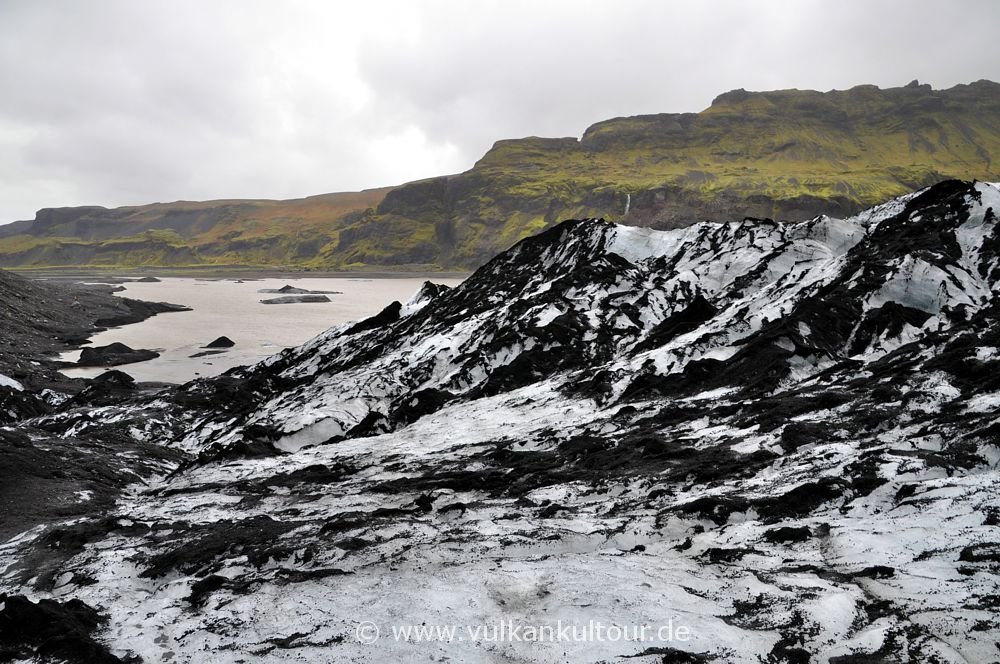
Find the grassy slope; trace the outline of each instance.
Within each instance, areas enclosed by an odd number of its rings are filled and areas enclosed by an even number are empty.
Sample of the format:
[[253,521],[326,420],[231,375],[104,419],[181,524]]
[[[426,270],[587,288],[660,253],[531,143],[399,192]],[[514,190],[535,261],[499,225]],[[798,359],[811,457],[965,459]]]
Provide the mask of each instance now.
[[[601,216],[635,224],[669,228],[708,218],[751,216],[799,219],[823,212],[843,215],[945,177],[1000,179],[1000,166],[991,159],[1000,152],[1000,84],[981,82],[938,92],[922,86],[883,90],[870,86],[826,93],[793,90],[762,93],[730,92],[717,98],[710,108],[698,114],[666,114],[607,120],[589,128],[581,140],[532,138],[500,141],[468,172],[360,194],[335,194],[294,201],[234,201],[133,208],[119,219],[119,237],[86,232],[79,224],[55,225],[41,237],[0,237],[0,261],[40,264],[59,262],[59,247],[72,246],[73,262],[138,263],[294,264],[313,267],[414,264],[465,267],[475,265],[524,236],[570,217]],[[119,210],[92,213],[105,217]]]
[[69,208],[41,211],[32,226],[34,234],[23,233],[3,238],[0,225],[0,253],[3,264],[30,267],[62,265],[135,266],[144,265],[309,265],[318,263],[322,255],[337,245],[340,226],[358,219],[367,210],[378,205],[390,187],[357,192],[328,194],[287,201],[259,200],[224,200],[200,202],[183,202],[119,208],[112,210],[101,208]]
[[[391,192],[380,207],[381,216],[407,216],[414,221],[446,227],[452,236],[440,236],[441,244],[451,249],[443,255],[459,263],[481,261],[510,238],[572,216],[595,215],[641,225],[672,227],[708,218],[725,219],[744,215],[792,219],[805,218],[822,212],[843,215],[946,177],[993,179],[1000,177],[1000,167],[991,157],[1000,153],[1000,85],[984,82],[935,93],[926,86],[885,90],[865,86],[842,92],[783,91],[768,93],[726,93],[700,114],[640,116],[606,121],[589,128],[581,140],[535,138],[497,143],[472,171],[449,179],[406,185]],[[423,199],[425,215],[406,199]],[[436,197],[437,207],[426,202]]]

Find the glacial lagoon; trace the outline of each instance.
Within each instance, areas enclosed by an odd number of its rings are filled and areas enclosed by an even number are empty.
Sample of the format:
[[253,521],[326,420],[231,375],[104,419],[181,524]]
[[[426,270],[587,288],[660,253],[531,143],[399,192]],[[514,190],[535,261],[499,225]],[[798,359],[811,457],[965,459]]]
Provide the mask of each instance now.
[[[115,367],[139,381],[182,383],[195,378],[216,375],[236,366],[252,364],[285,348],[299,345],[335,325],[365,318],[377,313],[394,300],[404,302],[415,294],[426,279],[453,287],[462,281],[456,278],[430,277],[370,278],[335,277],[313,278],[209,279],[166,277],[155,283],[129,282],[119,296],[150,301],[160,301],[189,306],[192,311],[161,314],[140,323],[110,329],[91,337],[91,346],[101,346],[119,342],[136,349],[150,349],[161,353],[157,359]],[[260,301],[277,295],[259,291],[279,289],[286,285],[312,291],[337,291],[328,295],[329,303],[264,304]],[[191,358],[206,350],[202,347],[224,335],[235,341],[235,346],[220,353]],[[92,377],[103,373],[107,367],[65,368],[64,374],[79,377]],[[61,359],[75,363],[81,353],[77,350],[64,354]]]

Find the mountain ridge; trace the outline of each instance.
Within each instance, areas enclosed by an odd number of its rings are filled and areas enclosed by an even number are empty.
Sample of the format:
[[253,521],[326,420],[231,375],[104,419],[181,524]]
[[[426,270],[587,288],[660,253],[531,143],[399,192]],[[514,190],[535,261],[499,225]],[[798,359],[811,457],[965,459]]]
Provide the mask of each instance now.
[[25,267],[48,265],[285,265],[316,269],[351,269],[377,267],[468,268],[477,266],[514,242],[567,218],[604,217],[632,225],[669,229],[707,219],[739,217],[797,219],[823,214],[846,217],[880,201],[948,178],[997,180],[1000,170],[991,157],[1000,149],[1000,85],[986,80],[936,91],[915,81],[906,87],[882,89],[869,85],[828,92],[794,90],[722,93],[701,113],[661,114],[614,118],[590,125],[580,138],[501,139],[468,171],[365,192],[330,194],[284,202],[248,201],[163,204],[114,209],[83,208],[42,211],[36,221],[0,227],[0,265]]

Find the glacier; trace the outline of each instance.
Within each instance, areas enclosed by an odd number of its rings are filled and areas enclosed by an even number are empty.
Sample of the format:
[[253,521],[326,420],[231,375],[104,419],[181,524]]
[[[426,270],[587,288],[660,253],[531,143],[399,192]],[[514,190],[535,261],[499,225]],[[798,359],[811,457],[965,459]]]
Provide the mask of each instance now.
[[[661,232],[592,220],[567,221],[510,248],[451,290],[428,283],[408,303],[395,303],[368,321],[341,325],[258,364],[150,396],[94,405],[80,404],[0,430],[52,449],[72,441],[130,440],[170,452],[160,459],[111,448],[122,469],[114,502],[98,513],[40,525],[0,545],[0,625],[40,606],[77,617],[88,606],[98,615],[87,646],[104,661],[188,662],[443,661],[482,662],[708,662],[991,661],[1000,641],[1000,325],[1000,236],[996,233],[1000,191],[995,184],[947,181],[842,220],[823,216],[797,224],[750,219]],[[664,639],[515,640],[397,638],[392,630],[409,625],[496,626],[504,621],[523,626],[573,624],[684,626]],[[28,638],[1,645],[25,661],[44,661],[43,646]],[[358,639],[362,624],[375,626],[379,639]]]

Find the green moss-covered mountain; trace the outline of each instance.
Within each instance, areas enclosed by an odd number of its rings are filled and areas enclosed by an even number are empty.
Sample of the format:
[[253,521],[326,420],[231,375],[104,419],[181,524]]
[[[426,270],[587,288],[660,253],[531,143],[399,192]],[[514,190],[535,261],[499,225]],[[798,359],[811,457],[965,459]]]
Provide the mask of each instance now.
[[112,209],[96,207],[41,209],[35,219],[0,227],[0,266],[275,265],[334,269],[396,266],[458,268],[474,267],[517,240],[566,218],[600,216],[631,224],[667,228],[705,220],[748,216],[798,220],[822,213],[840,216],[945,178],[1000,180],[1000,164],[992,160],[1000,151],[1000,84],[981,81],[940,91],[915,83],[891,90],[862,85],[846,91],[727,92],[701,113],[648,115],[608,120],[589,127],[581,138],[530,138],[500,141],[469,171],[384,189],[318,196],[294,201],[240,201],[184,202]]

